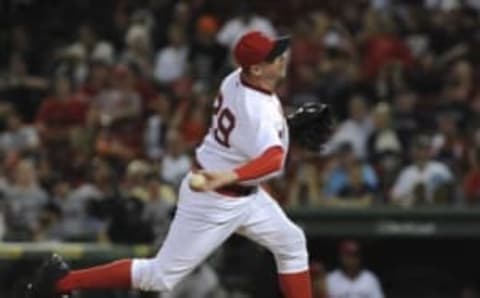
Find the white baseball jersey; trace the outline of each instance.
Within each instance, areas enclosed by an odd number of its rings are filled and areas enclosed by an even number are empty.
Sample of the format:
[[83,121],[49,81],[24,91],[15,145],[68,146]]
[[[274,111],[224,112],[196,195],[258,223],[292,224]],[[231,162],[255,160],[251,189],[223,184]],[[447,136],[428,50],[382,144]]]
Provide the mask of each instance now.
[[336,270],[328,274],[327,281],[328,298],[382,298],[384,297],[379,283],[375,275],[371,272],[367,270],[362,270],[356,279],[351,279],[340,270]]
[[[201,166],[208,170],[231,170],[238,167],[259,156],[269,148],[273,146],[281,146],[287,154],[289,140],[287,126],[279,99],[275,94],[260,90],[244,82],[241,78],[241,70],[238,69],[225,78],[221,85],[219,93],[214,104],[214,113],[212,121],[212,127],[195,154]],[[258,184],[259,180],[251,181],[242,184]],[[266,177],[259,179],[264,180],[280,173],[275,173]]]

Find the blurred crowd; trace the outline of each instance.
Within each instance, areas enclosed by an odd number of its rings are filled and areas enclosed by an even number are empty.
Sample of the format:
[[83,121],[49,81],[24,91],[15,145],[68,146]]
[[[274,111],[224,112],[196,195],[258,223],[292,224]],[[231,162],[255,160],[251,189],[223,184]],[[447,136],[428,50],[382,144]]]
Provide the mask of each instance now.
[[208,129],[211,105],[222,77],[235,68],[230,49],[242,33],[255,28],[273,36],[292,35],[289,76],[277,90],[287,112],[304,102],[321,101],[331,103],[337,117],[337,129],[323,152],[307,152],[292,146],[285,175],[264,186],[286,207],[321,206],[363,208],[375,205],[393,205],[405,208],[435,205],[474,205],[480,202],[480,94],[477,88],[480,41],[480,0],[436,0],[274,1],[217,1],[201,0],[183,1],[161,0],[127,1],[12,1],[2,4],[0,33],[0,235],[7,240],[69,240],[110,241],[124,243],[162,241],[175,206],[176,189],[184,174],[190,170],[193,151]]

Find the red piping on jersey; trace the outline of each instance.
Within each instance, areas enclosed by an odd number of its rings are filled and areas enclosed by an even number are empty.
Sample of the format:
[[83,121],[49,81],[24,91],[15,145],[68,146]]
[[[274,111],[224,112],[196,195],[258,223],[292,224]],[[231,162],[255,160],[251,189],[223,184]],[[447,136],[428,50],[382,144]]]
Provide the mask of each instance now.
[[266,89],[252,84],[245,80],[244,76],[242,72],[240,75],[240,80],[243,86],[253,89],[259,92],[263,93],[267,95],[273,95],[273,92],[270,91]]
[[280,146],[275,146],[268,149],[260,156],[252,160],[246,164],[234,170],[238,177],[240,182],[241,181],[256,179],[278,171],[282,168],[282,164],[284,155],[284,149]]

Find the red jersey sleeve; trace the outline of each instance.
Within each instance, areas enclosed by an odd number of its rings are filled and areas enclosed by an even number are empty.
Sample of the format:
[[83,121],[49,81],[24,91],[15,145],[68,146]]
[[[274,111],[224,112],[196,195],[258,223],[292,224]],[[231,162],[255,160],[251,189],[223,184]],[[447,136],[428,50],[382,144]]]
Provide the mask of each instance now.
[[282,168],[282,164],[284,157],[284,149],[280,146],[274,146],[269,148],[260,156],[252,160],[246,164],[234,170],[238,176],[240,181],[250,180],[259,178],[280,170]]

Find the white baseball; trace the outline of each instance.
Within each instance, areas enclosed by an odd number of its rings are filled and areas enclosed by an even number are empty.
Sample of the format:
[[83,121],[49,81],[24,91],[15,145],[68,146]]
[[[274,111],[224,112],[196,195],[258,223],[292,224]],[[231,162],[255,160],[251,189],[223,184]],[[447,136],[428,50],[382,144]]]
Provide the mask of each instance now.
[[207,181],[204,175],[200,174],[192,174],[192,175],[190,178],[189,183],[192,188],[203,188],[205,185]]

